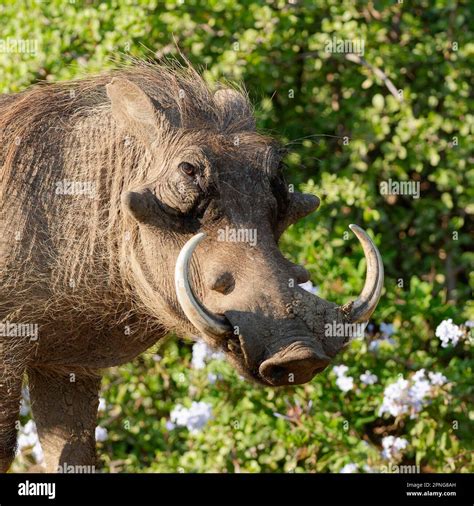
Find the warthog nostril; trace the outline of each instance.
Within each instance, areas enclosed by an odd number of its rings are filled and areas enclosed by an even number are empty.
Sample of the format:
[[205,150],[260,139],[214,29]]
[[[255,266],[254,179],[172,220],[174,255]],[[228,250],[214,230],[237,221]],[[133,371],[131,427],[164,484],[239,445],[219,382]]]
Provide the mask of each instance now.
[[266,376],[273,379],[278,381],[282,379],[284,379],[285,375],[289,375],[289,371],[286,368],[281,366],[276,365],[274,366],[270,366],[266,371]]
[[229,293],[234,289],[235,285],[235,280],[233,276],[230,272],[224,272],[217,276],[210,284],[210,289],[217,292],[227,295]]
[[304,358],[292,357],[280,357],[276,356],[266,360],[260,365],[259,370],[260,375],[265,381],[274,386],[291,385],[295,385],[305,383],[309,381],[317,374],[323,371],[329,363],[327,360],[319,358],[315,354],[308,352]]

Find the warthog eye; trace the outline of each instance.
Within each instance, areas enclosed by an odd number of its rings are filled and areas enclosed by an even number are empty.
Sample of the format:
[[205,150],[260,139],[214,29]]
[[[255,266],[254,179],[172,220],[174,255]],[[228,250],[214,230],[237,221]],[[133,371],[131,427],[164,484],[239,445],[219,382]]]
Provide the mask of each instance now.
[[197,169],[193,164],[186,162],[181,162],[178,167],[185,174],[190,177],[194,177],[197,173]]

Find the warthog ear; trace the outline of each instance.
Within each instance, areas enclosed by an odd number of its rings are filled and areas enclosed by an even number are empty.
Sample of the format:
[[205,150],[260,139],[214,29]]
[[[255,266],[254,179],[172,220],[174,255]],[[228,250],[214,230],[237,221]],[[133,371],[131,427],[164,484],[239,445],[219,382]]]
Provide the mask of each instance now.
[[121,195],[122,206],[126,213],[133,217],[138,223],[153,225],[157,227],[164,227],[168,229],[175,225],[172,217],[176,215],[176,211],[165,204],[164,202],[160,201],[153,191],[148,187],[144,187],[129,191],[124,191]]
[[162,217],[163,213],[155,196],[148,188],[145,188],[134,191],[125,191],[121,196],[122,205],[129,214],[138,221],[142,223],[158,224],[162,222]]
[[159,135],[163,128],[169,127],[169,123],[164,114],[156,109],[147,94],[138,86],[132,82],[126,79],[115,77],[106,87],[107,94],[110,99],[112,108],[112,115],[119,125],[131,133],[138,135],[139,138],[143,138],[149,144],[153,142]]
[[138,192],[132,191],[127,191],[122,194],[121,199],[123,205],[126,210],[138,221],[142,222],[147,221],[150,215],[153,211],[150,205],[150,200],[142,191]]
[[289,193],[289,203],[287,212],[285,217],[278,227],[279,234],[283,233],[288,227],[307,215],[316,210],[320,204],[320,200],[318,197],[311,194],[307,194],[298,192]]
[[236,90],[229,88],[218,89],[214,94],[214,100],[220,109],[219,116],[222,130],[231,133],[242,131],[255,131],[256,127],[254,115],[247,98],[241,93]]

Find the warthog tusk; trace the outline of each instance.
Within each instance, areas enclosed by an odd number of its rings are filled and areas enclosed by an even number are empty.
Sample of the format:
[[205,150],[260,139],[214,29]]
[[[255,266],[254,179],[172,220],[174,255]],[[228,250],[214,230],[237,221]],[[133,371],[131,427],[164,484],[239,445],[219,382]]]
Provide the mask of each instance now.
[[351,224],[349,226],[359,240],[363,248],[367,264],[366,273],[366,280],[362,291],[360,295],[355,301],[345,304],[342,308],[351,322],[367,322],[376,307],[381,295],[384,279],[384,269],[380,253],[371,239],[365,231],[357,225]]
[[177,259],[175,267],[175,288],[178,301],[184,313],[191,323],[200,331],[204,333],[219,336],[223,336],[229,333],[232,329],[226,318],[209,312],[201,303],[195,295],[190,284],[189,277],[189,268],[192,256],[196,247],[205,237],[205,233],[198,233],[191,238],[183,247]]

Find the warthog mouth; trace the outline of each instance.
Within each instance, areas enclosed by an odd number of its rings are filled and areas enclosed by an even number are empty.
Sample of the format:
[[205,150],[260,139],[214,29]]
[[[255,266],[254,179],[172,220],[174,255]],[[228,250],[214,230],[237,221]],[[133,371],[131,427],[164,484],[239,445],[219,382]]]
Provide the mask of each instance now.
[[252,361],[246,352],[245,337],[239,335],[240,348],[242,351],[243,357],[236,355],[236,359],[243,358],[243,360],[239,360],[246,376],[250,377],[250,379],[262,385],[275,387],[280,386],[297,385],[307,383],[317,374],[321,372],[327,367],[330,362],[330,358],[322,353],[318,353],[312,344],[310,336],[298,338],[289,336],[288,339],[289,344],[276,352],[272,353],[265,352],[256,361]]
[[311,343],[311,337],[289,338],[289,344],[277,352],[270,355],[264,352],[256,360],[252,360],[247,349],[245,336],[230,333],[226,338],[217,343],[217,347],[223,351],[234,364],[239,372],[249,380],[260,385],[273,387],[304,384],[311,380],[315,375],[321,373],[330,363],[329,357],[316,351]]
[[221,349],[228,355],[230,359],[236,366],[239,372],[248,379],[259,384],[268,386],[268,384],[260,374],[258,365],[253,366],[247,351],[246,348],[244,339],[242,335],[237,335],[231,332],[225,338],[220,346]]
[[273,357],[263,362],[259,369],[259,374],[267,385],[274,386],[300,385],[309,382],[316,375],[323,371],[330,362],[319,359],[314,355],[310,355],[305,359],[294,359],[288,358],[287,360],[279,362],[277,358]]

